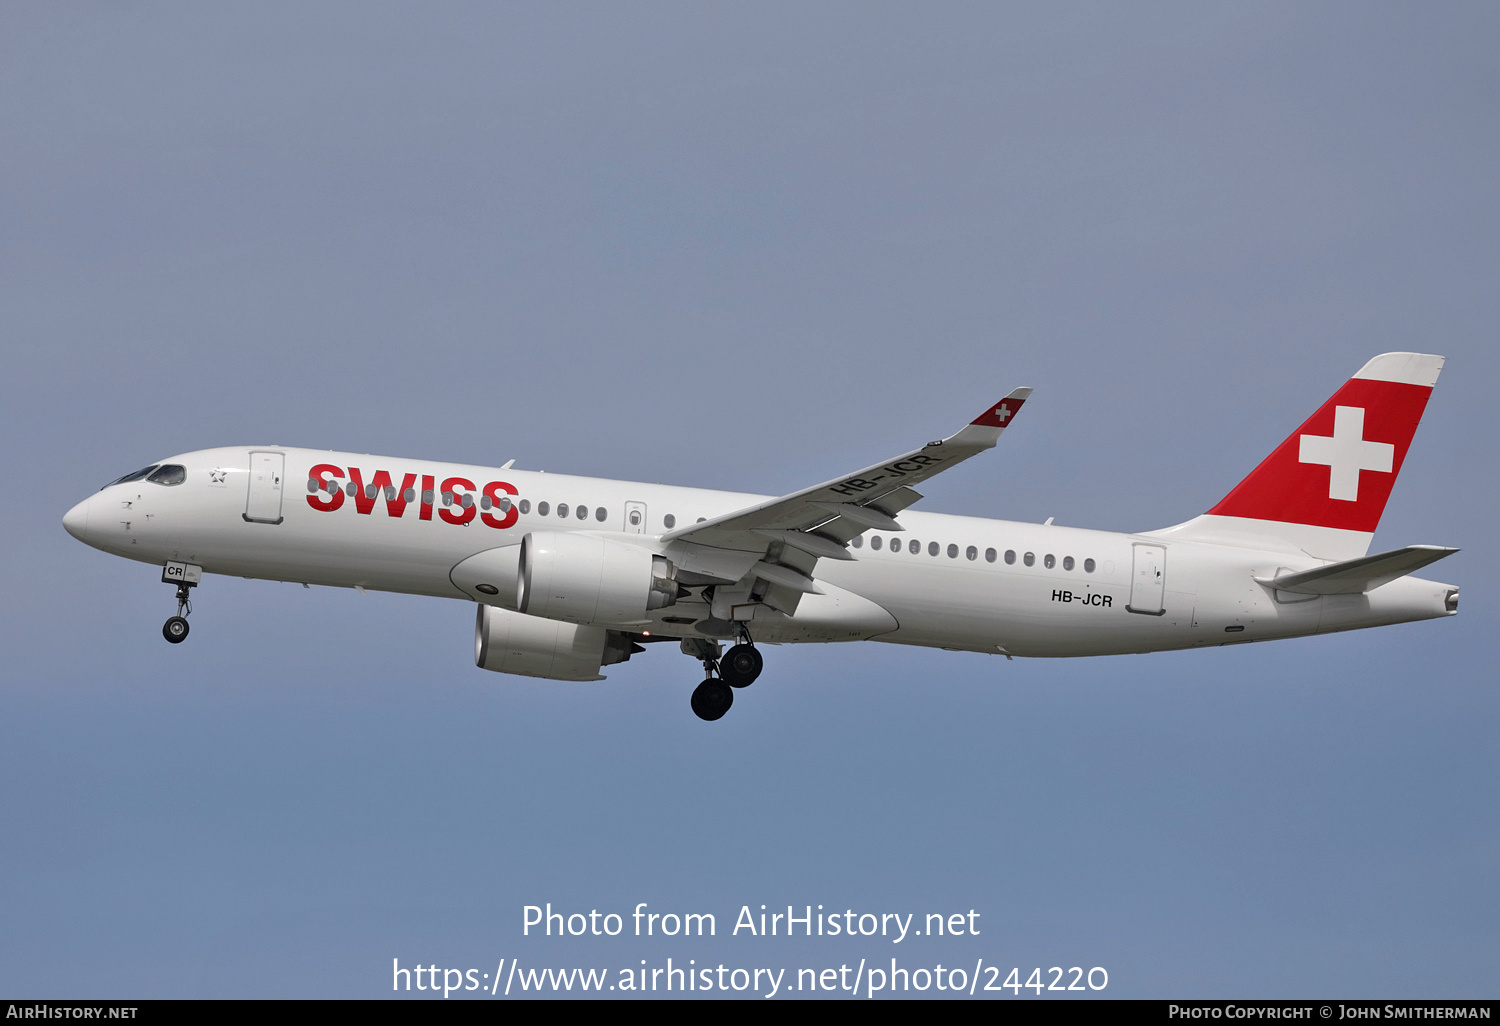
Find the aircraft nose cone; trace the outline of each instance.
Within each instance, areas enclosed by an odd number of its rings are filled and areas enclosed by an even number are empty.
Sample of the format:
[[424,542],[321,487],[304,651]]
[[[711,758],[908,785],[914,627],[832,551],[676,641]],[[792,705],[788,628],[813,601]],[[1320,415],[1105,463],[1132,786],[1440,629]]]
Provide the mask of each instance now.
[[81,541],[87,541],[86,537],[88,526],[89,512],[88,508],[91,500],[86,499],[73,507],[63,517],[63,525],[66,531],[75,538]]

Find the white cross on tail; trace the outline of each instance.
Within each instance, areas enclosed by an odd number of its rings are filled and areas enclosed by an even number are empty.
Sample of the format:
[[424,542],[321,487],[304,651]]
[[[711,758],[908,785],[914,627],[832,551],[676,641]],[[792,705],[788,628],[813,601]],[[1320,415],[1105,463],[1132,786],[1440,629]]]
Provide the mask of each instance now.
[[1357,501],[1360,471],[1367,470],[1388,473],[1392,471],[1395,445],[1363,440],[1364,408],[1336,406],[1333,436],[1300,435],[1299,463],[1328,465],[1330,469],[1329,499]]

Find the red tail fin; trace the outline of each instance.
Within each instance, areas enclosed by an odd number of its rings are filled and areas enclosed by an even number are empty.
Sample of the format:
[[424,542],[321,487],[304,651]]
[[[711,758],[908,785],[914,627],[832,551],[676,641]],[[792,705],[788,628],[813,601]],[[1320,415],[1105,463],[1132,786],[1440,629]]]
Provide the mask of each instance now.
[[1207,514],[1152,535],[1306,554],[1336,562],[1365,555],[1444,361],[1440,356],[1393,352],[1373,358]]
[[1444,361],[1440,356],[1392,352],[1373,358],[1212,510],[1210,515],[1256,519],[1374,533]]

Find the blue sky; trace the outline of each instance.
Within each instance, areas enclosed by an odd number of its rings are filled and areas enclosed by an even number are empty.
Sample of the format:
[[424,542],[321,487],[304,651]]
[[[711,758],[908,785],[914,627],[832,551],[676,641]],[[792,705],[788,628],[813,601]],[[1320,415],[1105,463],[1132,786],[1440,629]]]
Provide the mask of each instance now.
[[[1497,258],[1497,9],[1484,4],[818,5],[9,5],[0,6],[0,422],[14,454],[0,561],[0,993],[35,996],[382,996],[392,960],[489,971],[501,956],[537,966],[702,962],[821,967],[862,958],[1109,969],[1109,996],[1494,996],[1500,943],[1493,431]],[[1464,587],[1460,617],[1355,634],[1201,652],[1072,661],[1013,661],[879,645],[780,647],[726,720],[707,726],[687,710],[696,664],[656,648],[589,686],[504,678],[472,666],[472,609],[461,603],[214,578],[198,591],[191,641],[169,648],[158,634],[172,597],[149,568],[86,549],[61,531],[61,513],[107,480],[167,454],[218,445],[281,443],[781,494],[947,433],[1016,384],[1037,392],[1001,447],[926,488],[925,509],[1129,531],[1176,524],[1208,508],[1371,355],[1396,349],[1450,358],[1374,543],[1461,546],[1426,575]],[[742,904],[919,913],[979,910],[982,935],[902,944],[722,937]],[[722,936],[702,942],[521,938],[521,906],[549,901],[563,909],[713,911]]]

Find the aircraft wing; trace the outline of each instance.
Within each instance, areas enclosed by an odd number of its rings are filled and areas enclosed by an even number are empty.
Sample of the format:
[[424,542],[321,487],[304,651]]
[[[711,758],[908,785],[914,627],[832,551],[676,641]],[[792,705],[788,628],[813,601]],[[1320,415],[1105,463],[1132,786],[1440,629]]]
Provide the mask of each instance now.
[[778,608],[795,604],[797,593],[818,593],[810,573],[818,558],[853,560],[846,543],[867,530],[902,531],[894,517],[923,496],[912,487],[993,446],[1033,390],[1024,386],[1013,391],[952,436],[825,483],[705,521],[675,529],[662,538],[690,564],[712,562],[691,558],[697,547],[734,551],[741,559],[720,560],[724,577],[736,567],[780,591],[782,601],[766,600]]

